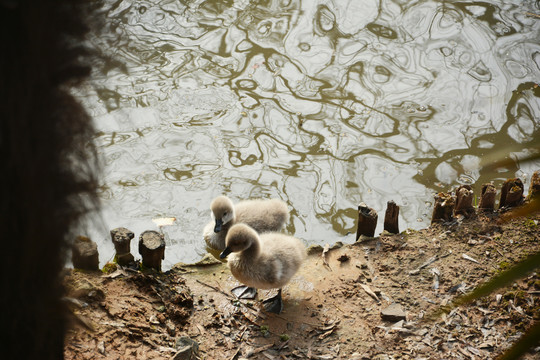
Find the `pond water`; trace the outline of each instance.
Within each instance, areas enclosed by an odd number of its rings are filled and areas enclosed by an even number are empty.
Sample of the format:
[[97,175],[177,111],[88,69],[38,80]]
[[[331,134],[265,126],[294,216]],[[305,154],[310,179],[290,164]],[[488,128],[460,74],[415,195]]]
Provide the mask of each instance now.
[[[235,201],[250,198],[280,198],[288,203],[292,216],[286,231],[311,244],[354,242],[358,203],[363,202],[378,211],[380,233],[387,201],[394,200],[400,207],[400,229],[428,227],[435,193],[471,183],[478,192],[482,183],[518,176],[528,182],[532,170],[540,169],[539,161],[523,163],[516,159],[538,151],[540,140],[540,95],[536,83],[540,81],[540,1],[408,1],[404,0],[264,1],[191,1],[187,0],[137,1],[107,1],[102,10],[106,22],[90,40],[103,56],[83,92],[78,94],[94,119],[98,133],[95,138],[104,166],[100,195],[104,202],[100,220],[88,232],[99,247],[101,265],[115,255],[108,231],[121,225],[137,233],[131,247],[135,255],[140,232],[157,228],[152,218],[176,217],[175,225],[162,228],[167,240],[164,269],[179,261],[196,261],[206,252],[201,230],[210,219],[209,204],[214,197],[224,193]],[[482,160],[514,159],[500,169],[486,169]]]

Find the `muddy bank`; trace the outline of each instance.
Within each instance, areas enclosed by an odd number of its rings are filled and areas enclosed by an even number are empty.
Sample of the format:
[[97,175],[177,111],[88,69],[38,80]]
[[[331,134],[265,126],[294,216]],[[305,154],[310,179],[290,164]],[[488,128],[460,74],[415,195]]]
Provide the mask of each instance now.
[[[259,301],[234,299],[229,292],[237,283],[224,264],[214,261],[193,266],[180,264],[167,273],[155,274],[120,269],[109,273],[68,271],[65,279],[76,322],[66,340],[65,354],[67,359],[169,358],[188,359],[196,355],[202,359],[273,359],[283,358],[318,359],[491,359],[508,347],[539,317],[540,281],[536,273],[528,275],[511,286],[468,306],[460,307],[432,324],[423,320],[426,314],[479,284],[529,254],[539,250],[539,214],[533,216],[516,218],[502,225],[487,216],[448,225],[436,225],[421,231],[405,231],[398,235],[386,235],[343,246],[337,244],[322,257],[322,249],[313,248],[308,259],[289,285],[284,288],[285,309],[280,316],[263,312]],[[528,354],[528,359],[539,359],[540,353]],[[260,291],[259,299],[270,294]]]

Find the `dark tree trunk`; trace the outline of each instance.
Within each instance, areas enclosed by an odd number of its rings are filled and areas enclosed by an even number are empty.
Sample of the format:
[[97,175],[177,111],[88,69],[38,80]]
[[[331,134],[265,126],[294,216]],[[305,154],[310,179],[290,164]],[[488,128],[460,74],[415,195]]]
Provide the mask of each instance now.
[[[0,271],[2,288],[0,298],[0,322],[3,328],[0,355],[4,359],[62,359],[66,327],[61,274],[75,236],[72,231],[80,218],[90,207],[97,204],[96,183],[93,173],[97,167],[92,158],[92,140],[94,133],[91,119],[80,104],[74,99],[70,88],[79,83],[91,70],[80,62],[89,59],[87,50],[83,50],[87,16],[81,0],[44,0],[39,1],[0,1],[0,73],[0,149],[3,184],[0,188],[0,207],[2,222],[0,237],[3,254]],[[81,194],[90,195],[83,200]]]

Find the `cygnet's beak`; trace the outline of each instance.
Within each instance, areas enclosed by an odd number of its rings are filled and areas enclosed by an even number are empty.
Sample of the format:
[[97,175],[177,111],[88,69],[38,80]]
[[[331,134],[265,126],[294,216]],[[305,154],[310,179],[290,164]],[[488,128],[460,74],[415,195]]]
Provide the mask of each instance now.
[[223,224],[223,221],[220,219],[216,219],[215,222],[216,223],[214,228],[214,232],[216,233],[220,232]]
[[220,258],[223,259],[227,257],[232,251],[228,246],[227,249],[226,247],[220,255]]

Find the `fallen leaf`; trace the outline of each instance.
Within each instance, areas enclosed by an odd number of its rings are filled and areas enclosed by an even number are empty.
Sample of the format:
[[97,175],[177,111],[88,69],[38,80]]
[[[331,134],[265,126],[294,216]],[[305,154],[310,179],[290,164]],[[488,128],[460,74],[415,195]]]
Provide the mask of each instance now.
[[380,302],[380,300],[376,294],[372,291],[370,287],[364,284],[360,284],[360,285],[369,296],[370,296],[378,302]]
[[255,349],[253,348],[251,348],[247,350],[245,355],[246,357],[250,357],[261,352],[269,349],[273,347],[275,345],[272,343],[270,344],[268,344]]
[[116,278],[120,276],[128,276],[128,275],[125,270],[121,269],[118,269],[112,273],[104,275],[101,276],[105,278],[109,278],[113,279]]
[[477,260],[464,253],[462,254],[462,258],[463,258],[467,260],[471,261],[475,263],[479,264],[481,263]]

